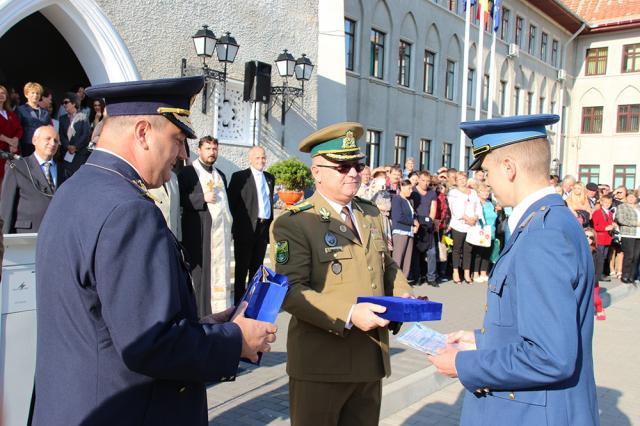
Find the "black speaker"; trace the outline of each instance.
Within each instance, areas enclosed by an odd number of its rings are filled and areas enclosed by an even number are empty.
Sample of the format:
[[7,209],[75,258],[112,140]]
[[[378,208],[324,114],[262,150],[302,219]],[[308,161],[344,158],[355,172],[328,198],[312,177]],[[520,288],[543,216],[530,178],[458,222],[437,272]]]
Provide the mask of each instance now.
[[244,88],[243,97],[243,101],[260,102],[268,104],[270,99],[271,81],[271,65],[269,64],[257,61],[250,61],[245,63]]

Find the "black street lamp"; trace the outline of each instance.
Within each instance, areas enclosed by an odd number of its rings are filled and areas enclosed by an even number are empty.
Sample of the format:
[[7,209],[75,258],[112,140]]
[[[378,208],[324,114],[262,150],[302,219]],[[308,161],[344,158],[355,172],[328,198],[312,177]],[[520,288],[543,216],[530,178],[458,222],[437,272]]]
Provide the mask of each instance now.
[[[234,62],[239,48],[240,47],[236,40],[231,36],[230,32],[226,32],[225,35],[217,39],[213,31],[211,31],[207,25],[203,25],[192,38],[197,56],[202,58],[202,74],[205,79],[205,85],[203,91],[202,111],[205,115],[207,111],[207,103],[209,95],[208,85],[210,80],[223,83],[224,87],[224,98],[226,98],[227,66]],[[212,56],[215,50],[219,62],[223,63],[224,67],[223,72],[209,67],[206,60]],[[181,63],[181,75],[186,76],[187,61],[184,57]]]
[[[309,80],[314,66],[309,58],[304,54],[296,60],[293,55],[286,49],[277,57],[276,62],[279,74],[283,80],[283,86],[271,86],[271,94],[275,96],[274,105],[279,96],[281,101],[281,122],[284,126],[286,113],[291,107],[297,97],[303,98],[304,94],[304,82]],[[301,87],[293,87],[288,85],[288,78],[295,75],[297,80],[301,82]]]

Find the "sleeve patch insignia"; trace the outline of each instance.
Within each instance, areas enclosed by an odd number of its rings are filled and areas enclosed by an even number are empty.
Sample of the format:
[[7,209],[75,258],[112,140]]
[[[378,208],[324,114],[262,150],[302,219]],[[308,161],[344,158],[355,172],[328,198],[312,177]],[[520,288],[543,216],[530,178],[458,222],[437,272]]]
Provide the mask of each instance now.
[[289,245],[287,240],[281,240],[276,242],[276,248],[275,259],[277,264],[286,264],[289,259]]

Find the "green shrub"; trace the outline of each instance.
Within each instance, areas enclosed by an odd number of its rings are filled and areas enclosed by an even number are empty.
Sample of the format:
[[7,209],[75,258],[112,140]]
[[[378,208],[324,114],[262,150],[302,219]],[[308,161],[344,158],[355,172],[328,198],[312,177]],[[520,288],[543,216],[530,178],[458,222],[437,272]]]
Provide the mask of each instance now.
[[291,159],[282,160],[271,165],[267,170],[267,171],[275,176],[275,185],[283,185],[285,190],[296,191],[303,191],[313,183],[313,179],[310,169],[301,161],[295,158],[289,158]]

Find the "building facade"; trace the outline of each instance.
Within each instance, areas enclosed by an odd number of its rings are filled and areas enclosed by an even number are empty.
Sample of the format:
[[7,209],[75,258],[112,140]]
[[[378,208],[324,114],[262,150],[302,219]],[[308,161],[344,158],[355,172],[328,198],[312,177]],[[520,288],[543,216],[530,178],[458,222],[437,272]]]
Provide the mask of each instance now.
[[569,110],[567,140],[565,146],[566,171],[576,175],[582,182],[609,184],[614,187],[621,185],[631,189],[639,187],[638,173],[640,167],[640,28],[621,29],[615,28],[611,31],[595,32],[579,37],[576,43],[576,54],[581,60],[577,61],[573,70],[575,81],[571,95],[571,106]]
[[[40,13],[52,25],[77,58],[90,84],[178,76],[185,57],[187,74],[201,73],[201,60],[195,56],[191,36],[205,23],[219,36],[229,30],[241,46],[234,63],[228,66],[228,83],[212,85],[196,99],[191,116],[199,135],[212,134],[221,140],[219,167],[227,173],[247,166],[246,151],[253,145],[265,146],[270,162],[296,155],[298,142],[315,129],[341,120],[360,121],[366,129],[362,143],[370,166],[401,163],[413,156],[419,168],[433,171],[442,166],[466,168],[472,158],[470,144],[457,127],[463,116],[468,119],[546,112],[559,114],[562,121],[550,129],[554,172],[605,183],[637,186],[640,150],[637,145],[640,90],[638,81],[640,0],[617,1],[593,0],[503,0],[497,31],[487,24],[479,47],[479,22],[474,6],[470,11],[471,21],[469,43],[465,44],[464,0],[274,0],[171,2],[158,0],[133,3],[123,0],[0,0],[0,42],[31,15]],[[310,81],[304,84],[304,98],[287,99],[285,125],[282,121],[282,98],[273,95],[269,104],[243,102],[244,62],[258,60],[272,65],[271,86],[284,85],[273,60],[286,48],[297,57],[304,53],[316,64]],[[41,40],[27,40],[13,52],[18,62],[35,61],[21,68],[21,84],[41,77],[31,71],[43,69],[29,48]],[[8,67],[15,65],[15,60],[0,63],[0,85],[4,82]],[[491,64],[490,49],[495,33],[495,60]],[[213,57],[208,63],[212,68],[223,68]],[[292,77],[288,84],[299,85]]]
[[[413,157],[421,168],[433,171],[441,166],[466,168],[470,161],[470,141],[460,142],[460,131],[462,92],[466,91],[467,119],[474,120],[477,96],[481,97],[479,118],[486,118],[490,107],[493,116],[551,112],[558,112],[565,80],[558,73],[563,61],[573,61],[571,50],[563,48],[572,36],[571,30],[580,26],[576,18],[568,22],[550,16],[528,2],[518,1],[504,2],[502,19],[496,34],[495,60],[492,69],[489,58],[493,32],[491,22],[485,28],[483,48],[478,48],[478,21],[475,8],[471,10],[472,22],[468,49],[464,44],[465,21],[462,1],[425,1],[405,2],[345,0],[345,47],[347,82],[347,115],[350,120],[362,122],[366,128],[366,144],[369,165],[403,163],[407,157]],[[483,64],[481,72],[475,62],[478,50],[483,54]],[[466,77],[463,71],[465,50],[469,52]],[[492,77],[495,81],[491,101],[489,95]],[[557,143],[553,133],[551,137],[555,152]],[[483,81],[477,91],[478,77]]]

